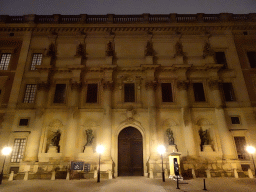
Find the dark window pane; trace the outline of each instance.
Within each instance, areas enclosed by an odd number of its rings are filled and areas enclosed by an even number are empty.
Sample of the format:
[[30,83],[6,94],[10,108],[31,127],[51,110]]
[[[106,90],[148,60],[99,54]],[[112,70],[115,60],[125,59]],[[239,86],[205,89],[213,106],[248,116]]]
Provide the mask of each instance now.
[[161,84],[162,90],[162,102],[173,102],[172,89],[171,83],[163,83]]
[[54,103],[63,103],[65,102],[65,98],[66,84],[56,84],[56,86],[54,98]]
[[235,97],[233,88],[232,83],[223,83],[223,94],[224,92],[225,101],[234,101],[236,100]]
[[250,67],[252,68],[256,68],[256,52],[247,52],[248,60],[249,58]]
[[130,84],[124,84],[124,102],[135,102],[135,88],[133,83],[128,83]]
[[231,117],[231,120],[232,124],[240,124],[240,122],[239,117]]
[[98,89],[98,84],[88,84],[87,90],[87,94],[86,103],[97,103]]
[[20,119],[19,126],[27,126],[28,125],[28,121],[30,120],[27,119]]
[[224,66],[222,67],[227,68],[227,63],[226,59],[225,54],[224,52],[215,52],[215,55],[217,64],[223,64]]
[[196,101],[205,101],[205,96],[204,92],[203,85],[202,83],[193,83],[194,94],[195,100]]
[[248,153],[247,153],[245,148],[246,146],[246,144],[245,137],[234,137],[235,142],[238,156],[238,159],[248,159]]

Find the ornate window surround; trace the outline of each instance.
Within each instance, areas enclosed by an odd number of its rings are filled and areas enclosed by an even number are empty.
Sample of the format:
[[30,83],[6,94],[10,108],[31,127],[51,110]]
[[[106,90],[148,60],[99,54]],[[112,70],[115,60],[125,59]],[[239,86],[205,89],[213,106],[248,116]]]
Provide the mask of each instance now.
[[[177,104],[176,92],[177,90],[176,81],[173,79],[159,79],[158,82],[158,84],[156,92],[156,102],[159,102],[156,104],[164,108],[169,107],[173,106]],[[172,88],[172,93],[173,101],[171,102],[162,102],[162,93],[161,84],[164,83],[170,83]]]
[[[100,81],[101,80],[86,80],[82,85],[81,93],[80,95],[81,107],[84,108],[101,108],[102,100],[102,85]],[[88,103],[86,102],[87,96],[87,90],[88,86],[87,85],[89,84],[97,84],[98,86],[97,103]]]
[[42,54],[42,58],[41,65],[43,64],[43,60],[45,55],[46,49],[30,49],[28,55],[26,62],[26,71],[29,72],[33,72],[31,73],[36,72],[38,71],[36,70],[31,70],[31,65],[33,57],[34,54],[39,53],[40,55],[40,53]]

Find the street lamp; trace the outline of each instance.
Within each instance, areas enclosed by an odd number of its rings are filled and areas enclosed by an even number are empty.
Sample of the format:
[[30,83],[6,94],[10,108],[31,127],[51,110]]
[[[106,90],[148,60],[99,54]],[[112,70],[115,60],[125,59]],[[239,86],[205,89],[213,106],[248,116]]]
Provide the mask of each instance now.
[[96,151],[99,155],[99,164],[98,173],[97,182],[100,182],[100,159],[102,152],[103,154],[104,148],[102,145],[98,145],[100,146],[97,146]]
[[2,169],[0,176],[0,184],[2,184],[3,174],[4,166],[6,158],[6,156],[10,154],[12,150],[12,148],[10,147],[4,147],[2,150],[2,154],[5,156],[3,164]]
[[165,176],[163,166],[163,154],[164,154],[166,150],[164,146],[163,145],[159,145],[161,146],[158,146],[157,150],[161,156],[162,162],[162,179],[164,183],[165,181]]
[[251,146],[247,146],[246,148],[247,152],[251,154],[253,162],[255,172],[255,176],[256,178],[256,173],[255,164],[254,160],[253,155],[255,152],[255,148]]

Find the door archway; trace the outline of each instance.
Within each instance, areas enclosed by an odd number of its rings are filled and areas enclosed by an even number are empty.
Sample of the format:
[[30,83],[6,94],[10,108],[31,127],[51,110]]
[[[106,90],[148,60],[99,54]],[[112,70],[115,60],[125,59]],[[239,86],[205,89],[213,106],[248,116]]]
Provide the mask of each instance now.
[[143,143],[142,136],[139,130],[133,127],[129,127],[125,128],[119,133],[118,138],[118,176],[143,176]]

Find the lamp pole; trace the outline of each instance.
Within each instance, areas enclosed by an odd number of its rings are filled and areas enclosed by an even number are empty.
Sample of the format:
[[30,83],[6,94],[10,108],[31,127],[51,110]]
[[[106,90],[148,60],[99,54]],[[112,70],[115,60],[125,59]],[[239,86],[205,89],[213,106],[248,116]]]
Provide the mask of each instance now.
[[165,176],[163,166],[163,155],[161,153],[162,165],[162,179],[164,183],[165,181]]
[[166,149],[165,148],[163,145],[160,145],[160,147],[159,145],[157,149],[160,155],[161,155],[162,165],[162,179],[164,183],[165,181],[165,177],[163,165],[163,154],[164,154]]
[[2,169],[0,176],[0,184],[2,184],[3,174],[4,166],[6,158],[6,156],[5,156],[3,164]]
[[256,178],[256,173],[255,164],[254,160],[253,155],[255,152],[255,148],[252,146],[247,146],[246,148],[247,152],[251,154],[252,159],[254,167],[255,175]]
[[98,154],[99,152],[99,165],[97,177],[97,182],[100,182],[100,162],[101,154],[103,153],[104,149],[105,148],[101,145],[100,145],[98,146],[97,146],[96,150]]
[[3,174],[4,168],[6,157],[6,156],[10,154],[12,150],[12,148],[8,147],[4,147],[2,150],[2,154],[5,156],[3,164],[2,169],[0,176],[0,186],[2,184]]
[[100,160],[101,154],[99,152],[99,164],[98,173],[97,182],[100,182]]
[[253,162],[255,174],[255,178],[256,177],[256,173],[255,164],[253,156],[253,154],[251,154]]

